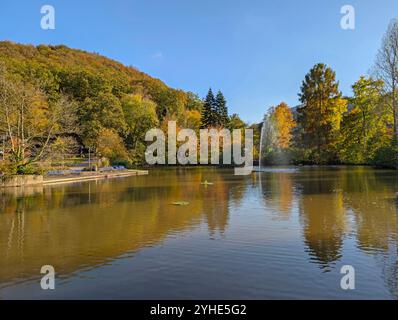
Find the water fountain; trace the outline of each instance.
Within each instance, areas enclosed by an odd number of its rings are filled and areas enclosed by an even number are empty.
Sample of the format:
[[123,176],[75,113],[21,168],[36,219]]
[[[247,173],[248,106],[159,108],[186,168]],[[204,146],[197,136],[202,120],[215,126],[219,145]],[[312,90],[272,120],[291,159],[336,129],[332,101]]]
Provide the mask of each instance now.
[[263,124],[261,128],[260,137],[259,155],[259,160],[258,171],[261,172],[262,160],[262,151],[263,139],[265,123],[265,117],[263,123]]
[[262,170],[262,162],[264,154],[265,149],[268,153],[270,149],[274,147],[277,141],[277,134],[275,126],[273,121],[270,115],[269,114],[265,114],[261,130],[260,138],[259,155],[259,162],[258,171],[261,172]]
[[[271,114],[272,113],[264,114],[264,118],[261,130],[260,138],[259,155],[259,163],[257,171],[262,172],[266,171],[269,172],[295,172],[297,169],[289,168],[268,168],[265,170],[262,165],[265,155],[273,152],[278,150],[278,133],[277,128]],[[282,158],[282,163],[286,163]]]

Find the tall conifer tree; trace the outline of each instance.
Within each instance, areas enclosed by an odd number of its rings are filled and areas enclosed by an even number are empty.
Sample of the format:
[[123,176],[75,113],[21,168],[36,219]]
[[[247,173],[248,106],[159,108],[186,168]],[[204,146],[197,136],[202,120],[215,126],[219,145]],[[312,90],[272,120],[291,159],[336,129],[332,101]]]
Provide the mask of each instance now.
[[211,88],[210,88],[205,99],[202,111],[202,127],[205,128],[211,127],[215,125],[216,124],[215,117],[215,109],[214,111],[215,103],[215,98]]
[[226,126],[226,125],[228,121],[228,111],[225,98],[221,91],[218,91],[215,102],[215,108],[217,124],[221,126]]
[[347,102],[343,99],[336,80],[335,72],[324,64],[316,64],[306,76],[301,87],[300,100],[303,105],[298,109],[299,119],[299,123],[302,129],[302,142],[312,150],[312,160],[317,163],[326,163],[335,160],[336,152],[336,145],[343,113],[346,109]]

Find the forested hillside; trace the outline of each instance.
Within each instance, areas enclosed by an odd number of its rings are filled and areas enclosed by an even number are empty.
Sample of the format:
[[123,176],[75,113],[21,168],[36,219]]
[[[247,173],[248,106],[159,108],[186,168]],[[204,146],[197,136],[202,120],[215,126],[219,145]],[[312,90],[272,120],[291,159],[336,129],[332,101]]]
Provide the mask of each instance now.
[[186,93],[180,90],[175,90],[168,87],[161,81],[145,74],[132,67],[127,67],[115,61],[97,54],[69,48],[65,46],[49,46],[41,45],[37,46],[16,44],[9,42],[0,42],[0,59],[6,66],[8,71],[20,75],[24,80],[39,81],[46,85],[46,93],[54,99],[58,98],[60,92],[71,95],[76,100],[83,101],[87,98],[95,98],[100,94],[109,93],[120,99],[123,94],[137,93],[152,99],[158,106],[158,114],[164,116],[169,112],[174,113],[180,111],[186,106],[188,97]]
[[[112,161],[142,162],[145,148],[143,141],[145,133],[149,128],[158,127],[170,119],[177,120],[178,124],[187,128],[199,129],[201,125],[202,100],[194,94],[170,88],[161,81],[131,67],[127,67],[117,62],[97,54],[69,48],[65,46],[24,45],[7,42],[0,42],[0,76],[2,115],[3,122],[0,131],[0,136],[6,136],[10,143],[9,150],[5,150],[21,168],[36,160],[32,155],[38,155],[42,158],[44,151],[53,155],[60,153],[75,153],[77,148],[90,148],[100,155],[105,156]],[[15,132],[9,132],[7,120]],[[22,122],[26,128],[22,132],[19,128]],[[46,145],[46,150],[37,149]],[[53,149],[47,148],[50,143]]]

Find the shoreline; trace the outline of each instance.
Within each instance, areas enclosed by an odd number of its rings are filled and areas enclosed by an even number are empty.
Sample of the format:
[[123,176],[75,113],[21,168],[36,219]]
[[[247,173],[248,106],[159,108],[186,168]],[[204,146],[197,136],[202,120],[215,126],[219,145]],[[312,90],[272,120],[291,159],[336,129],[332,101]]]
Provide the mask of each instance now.
[[110,179],[120,177],[138,176],[143,175],[148,175],[148,170],[139,170],[133,169],[135,170],[129,170],[118,172],[98,172],[86,174],[83,176],[72,176],[70,175],[62,177],[44,177],[43,181],[43,185],[52,185],[70,183],[84,181],[88,181],[104,179]]
[[0,184],[0,188],[13,188],[33,186],[40,186],[55,185],[71,183],[105,179],[109,179],[121,177],[125,177],[147,175],[149,174],[148,170],[138,170],[134,169],[118,172],[90,172],[79,175],[55,176],[56,177],[42,176],[15,176],[11,178],[11,182],[7,183]]

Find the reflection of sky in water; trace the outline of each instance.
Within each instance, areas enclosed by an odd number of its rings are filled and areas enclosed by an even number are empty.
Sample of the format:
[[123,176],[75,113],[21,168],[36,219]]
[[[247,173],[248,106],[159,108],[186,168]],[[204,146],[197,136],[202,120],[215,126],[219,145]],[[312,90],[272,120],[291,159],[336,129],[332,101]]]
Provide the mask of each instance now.
[[[376,171],[365,168],[304,168],[279,168],[245,177],[234,176],[232,171],[200,168],[152,170],[149,176],[21,190],[10,189],[3,193],[0,202],[0,288],[0,297],[65,298],[385,298],[398,297],[397,269],[398,217],[394,195],[398,188],[398,171]],[[41,291],[37,281],[42,264],[53,264],[59,276],[57,290],[51,293]],[[345,292],[340,289],[340,267],[346,264],[354,265],[357,275],[357,291]],[[190,206],[182,207],[170,205],[176,201],[188,201]],[[206,180],[215,184],[209,187],[200,184]]]

